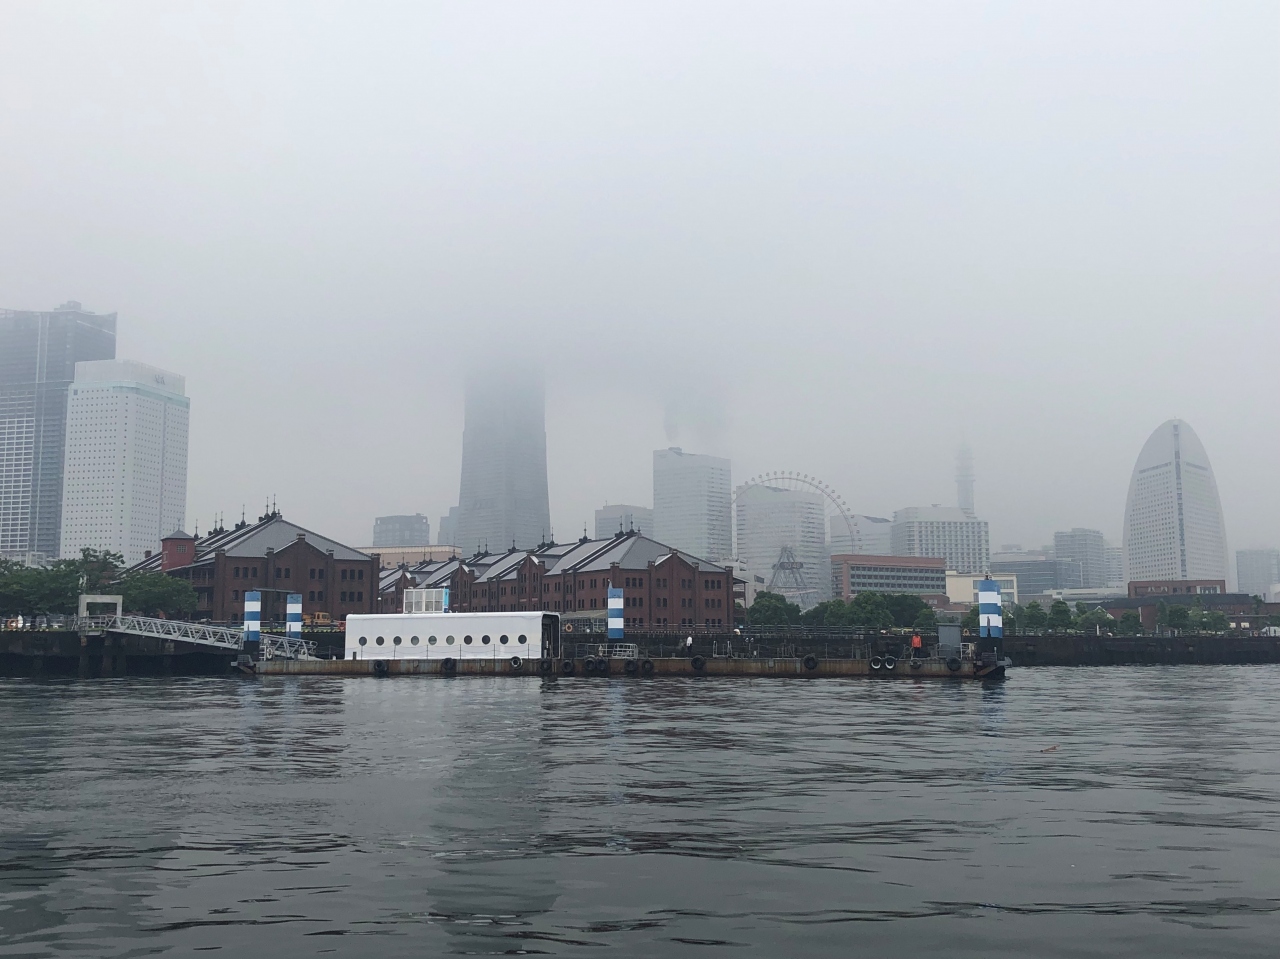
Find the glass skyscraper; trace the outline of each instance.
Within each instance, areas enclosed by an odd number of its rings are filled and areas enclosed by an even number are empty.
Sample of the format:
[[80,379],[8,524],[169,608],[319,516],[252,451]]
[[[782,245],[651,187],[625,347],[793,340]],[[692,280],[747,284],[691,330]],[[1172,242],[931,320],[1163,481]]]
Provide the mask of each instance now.
[[0,310],[0,555],[23,557],[58,557],[60,545],[68,395],[77,362],[115,358],[116,313],[99,315],[83,310],[78,302],[71,301],[50,312]]

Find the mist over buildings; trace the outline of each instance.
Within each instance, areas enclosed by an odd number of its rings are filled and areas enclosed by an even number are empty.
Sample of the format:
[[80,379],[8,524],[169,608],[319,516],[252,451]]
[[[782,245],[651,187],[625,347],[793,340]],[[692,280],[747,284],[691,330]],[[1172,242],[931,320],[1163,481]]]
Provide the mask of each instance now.
[[559,540],[578,536],[604,502],[652,505],[653,451],[671,446],[732,459],[734,482],[764,470],[800,470],[827,480],[860,515],[956,500],[956,447],[971,448],[977,513],[991,523],[991,542],[1048,543],[1054,531],[1090,526],[1119,542],[1130,473],[1148,435],[1173,417],[1192,424],[1214,466],[1231,548],[1280,544],[1280,453],[1272,358],[1280,344],[1280,60],[1274,54],[1280,11],[1273,4],[802,5],[460,6],[49,4],[6,2],[0,15],[0,307],[45,311],[70,298],[118,318],[118,353],[184,375],[191,405],[188,524],[258,512],[273,494],[287,517],[354,544],[367,542],[374,515],[423,512],[435,521],[459,500],[466,370],[479,362],[521,362],[544,381],[551,528]]

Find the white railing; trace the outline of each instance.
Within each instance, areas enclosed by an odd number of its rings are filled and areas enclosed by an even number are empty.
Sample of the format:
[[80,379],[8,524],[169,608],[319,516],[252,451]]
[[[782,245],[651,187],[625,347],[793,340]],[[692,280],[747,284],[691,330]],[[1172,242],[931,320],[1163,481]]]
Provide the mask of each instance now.
[[639,659],[639,647],[635,644],[610,644],[606,643],[598,644],[592,643],[590,644],[577,644],[579,658],[586,656],[600,657],[614,659]]
[[132,616],[101,616],[78,618],[76,624],[78,631],[105,631],[175,640],[227,649],[240,650],[243,646],[243,636],[240,631],[182,621]]
[[[75,618],[74,627],[79,632],[114,632],[172,640],[236,651],[243,650],[244,636],[240,630],[181,621],[132,616],[98,616]],[[263,633],[260,638],[263,658],[298,659],[314,658],[316,643],[274,634]]]
[[273,634],[262,633],[260,643],[261,654],[264,659],[314,659],[316,643],[295,638]]

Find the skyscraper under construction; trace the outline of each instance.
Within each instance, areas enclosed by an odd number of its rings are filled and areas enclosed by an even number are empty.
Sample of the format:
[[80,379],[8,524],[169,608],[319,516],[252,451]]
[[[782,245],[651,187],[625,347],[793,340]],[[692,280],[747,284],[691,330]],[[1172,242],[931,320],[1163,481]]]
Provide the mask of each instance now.
[[467,381],[462,463],[455,543],[466,555],[481,550],[493,552],[532,547],[551,539],[547,471],[544,392],[541,376],[535,370],[507,368],[472,372]]

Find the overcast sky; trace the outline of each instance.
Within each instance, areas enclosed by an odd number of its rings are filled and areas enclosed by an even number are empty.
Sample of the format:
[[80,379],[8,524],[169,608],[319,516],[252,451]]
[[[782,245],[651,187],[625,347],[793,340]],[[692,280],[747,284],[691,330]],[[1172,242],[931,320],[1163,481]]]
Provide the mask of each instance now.
[[0,307],[47,310],[69,298],[119,317],[118,355],[185,373],[192,406],[188,524],[257,513],[273,493],[286,517],[359,546],[369,541],[375,514],[424,511],[435,525],[458,495],[462,368],[468,356],[503,349],[547,367],[551,517],[558,539],[576,536],[602,502],[651,503],[651,450],[671,444],[732,457],[735,483],[761,470],[799,470],[830,482],[856,511],[884,515],[908,505],[955,504],[954,449],[963,440],[974,448],[979,514],[991,521],[992,543],[1042,544],[1058,528],[1097,526],[1118,543],[1130,470],[1149,432],[1174,415],[1189,421],[1207,448],[1221,489],[1232,547],[1280,544],[1280,241],[1280,6],[1272,2],[799,4],[299,4],[57,3],[0,3]]

